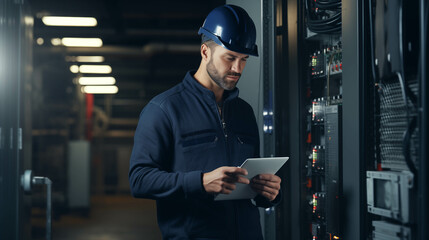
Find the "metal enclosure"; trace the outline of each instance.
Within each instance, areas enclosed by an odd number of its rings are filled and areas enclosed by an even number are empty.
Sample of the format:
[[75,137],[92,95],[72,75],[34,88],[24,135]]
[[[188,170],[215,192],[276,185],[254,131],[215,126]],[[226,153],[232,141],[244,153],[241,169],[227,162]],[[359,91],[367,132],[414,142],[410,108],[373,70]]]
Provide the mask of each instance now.
[[31,118],[23,112],[29,108],[29,99],[32,55],[32,17],[29,17],[29,9],[26,1],[5,0],[0,2],[0,213],[0,239],[28,239],[30,232],[29,213],[29,200],[24,195],[21,186],[21,175],[24,169],[30,167],[31,151],[31,139],[28,134],[31,130]]
[[[334,175],[326,173],[326,168],[337,157],[329,156],[333,150],[326,141],[333,137],[327,130],[326,122],[329,117],[326,112],[330,107],[320,108],[329,98],[314,99],[313,106],[308,106],[305,95],[317,95],[317,90],[325,94],[331,87],[308,79],[322,78],[329,74],[321,72],[330,61],[328,52],[314,51],[311,73],[309,69],[308,50],[315,49],[336,39],[332,34],[314,34],[306,28],[308,23],[306,0],[288,0],[284,6],[276,11],[287,15],[287,29],[277,30],[286,32],[288,49],[283,51],[289,61],[274,67],[286,73],[286,78],[276,79],[274,85],[281,80],[283,88],[278,90],[287,95],[287,99],[276,96],[277,116],[287,116],[282,122],[289,129],[281,134],[286,134],[287,140],[277,138],[276,146],[281,146],[291,158],[289,162],[291,170],[285,174],[291,193],[284,202],[281,214],[285,219],[277,229],[277,236],[290,239],[336,239],[334,235],[318,236],[319,232],[339,232],[338,239],[388,239],[383,237],[396,235],[397,239],[427,239],[428,209],[424,202],[427,197],[428,171],[427,162],[427,63],[427,3],[423,1],[369,1],[341,0],[341,32],[340,39],[341,61],[340,101],[336,127],[340,130],[338,150],[332,153],[340,156],[338,168]],[[399,70],[405,77],[405,89],[408,103],[401,114],[386,110],[386,103],[389,108],[400,108],[401,97],[400,87],[389,87],[390,83],[395,82],[395,75]],[[315,140],[321,138],[312,129],[310,135],[305,135],[306,130],[315,128],[314,123],[309,128],[308,111],[312,114],[312,121],[324,122],[324,143],[316,144]],[[306,198],[306,185],[312,189],[321,184],[314,181],[314,174],[319,174],[323,169],[325,175],[320,192],[316,192],[312,199]],[[309,216],[305,211],[309,203],[314,206],[313,215],[322,219],[336,216],[334,222],[316,221],[319,223],[309,225]],[[371,201],[390,204],[389,199],[400,202],[397,213],[371,205]],[[326,176],[337,176],[339,186],[338,193],[328,197],[330,189]],[[316,0],[307,4],[324,4],[338,2]],[[314,145],[312,154],[305,155],[308,143]],[[393,183],[387,183],[386,178],[398,176]],[[388,37],[382,41],[373,35]],[[411,157],[416,169],[406,159]],[[312,176],[310,181],[305,181],[305,176]],[[317,115],[322,109],[326,114]],[[323,120],[317,120],[318,116],[324,116]],[[398,192],[389,192],[398,188]],[[401,63],[401,56],[406,63]],[[390,228],[387,235],[383,233]],[[393,21],[399,24],[388,24]],[[312,163],[306,164],[309,158]],[[280,134],[276,128],[275,134]]]

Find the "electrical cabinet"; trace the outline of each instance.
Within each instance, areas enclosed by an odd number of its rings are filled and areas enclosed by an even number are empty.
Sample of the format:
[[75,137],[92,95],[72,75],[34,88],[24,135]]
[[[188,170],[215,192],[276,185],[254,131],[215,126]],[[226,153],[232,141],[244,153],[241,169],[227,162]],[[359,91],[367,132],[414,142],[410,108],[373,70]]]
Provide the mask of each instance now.
[[281,10],[287,13],[287,50],[282,51],[288,61],[283,65],[277,64],[276,68],[285,69],[287,77],[275,81],[286,81],[285,88],[289,95],[287,100],[276,99],[277,109],[273,116],[282,118],[290,129],[286,138],[280,141],[279,146],[287,146],[291,169],[287,174],[291,189],[287,201],[283,206],[283,213],[291,216],[283,222],[291,225],[290,232],[282,235],[295,239],[427,239],[427,217],[429,213],[425,203],[427,196],[427,121],[427,39],[427,5],[426,1],[376,0],[361,1],[353,0],[289,0]]

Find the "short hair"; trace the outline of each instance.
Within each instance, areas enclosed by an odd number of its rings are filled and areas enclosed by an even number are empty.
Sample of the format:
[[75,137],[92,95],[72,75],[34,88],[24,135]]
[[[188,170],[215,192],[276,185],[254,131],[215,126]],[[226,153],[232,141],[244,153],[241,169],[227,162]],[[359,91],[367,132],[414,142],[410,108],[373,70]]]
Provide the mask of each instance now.
[[207,45],[210,49],[214,51],[213,48],[214,50],[213,46],[217,45],[216,44],[212,39],[203,34],[201,36],[201,45],[203,44]]

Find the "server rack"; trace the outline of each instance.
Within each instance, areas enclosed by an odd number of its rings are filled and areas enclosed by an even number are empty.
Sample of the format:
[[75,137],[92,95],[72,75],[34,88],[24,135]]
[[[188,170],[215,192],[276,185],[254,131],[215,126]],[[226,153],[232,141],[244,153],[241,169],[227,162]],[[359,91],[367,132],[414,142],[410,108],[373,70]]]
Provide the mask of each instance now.
[[420,114],[419,102],[425,92],[420,85],[426,81],[421,78],[422,65],[419,60],[422,44],[419,43],[419,36],[425,32],[413,31],[411,27],[420,25],[419,19],[425,15],[418,15],[419,1],[401,1],[397,0],[388,2],[380,1],[369,1],[368,11],[370,43],[370,55],[367,62],[371,71],[372,89],[374,101],[368,108],[373,110],[374,122],[372,126],[374,133],[375,152],[370,158],[374,164],[366,169],[367,210],[371,224],[370,235],[373,239],[422,239],[426,226],[425,220],[417,221],[420,212],[419,205],[419,197],[426,191],[418,186],[425,183],[420,181],[419,176],[426,171],[421,166],[427,160],[419,154],[421,148],[425,148],[424,142],[420,132],[426,123]]
[[289,103],[283,110],[289,117],[290,126],[288,142],[283,143],[290,146],[291,166],[290,174],[291,188],[290,205],[291,220],[287,221],[292,225],[289,236],[294,239],[332,239],[341,237],[341,224],[340,213],[342,184],[342,109],[343,73],[341,23],[341,1],[332,1],[332,5],[320,6],[321,11],[317,12],[318,7],[314,1],[287,1],[287,7],[283,11],[287,12],[288,26],[288,75]]
[[[287,15],[287,68],[277,65],[277,68],[285,68],[287,73],[286,83],[288,95],[287,101],[276,99],[287,103],[278,108],[277,114],[288,116],[288,141],[280,139],[280,145],[287,146],[291,157],[290,170],[286,173],[291,184],[287,203],[282,204],[283,213],[290,215],[281,223],[292,226],[287,234],[278,229],[278,234],[293,239],[382,239],[395,236],[399,239],[427,239],[427,209],[424,202],[427,197],[427,146],[427,94],[426,73],[427,37],[427,4],[423,1],[369,1],[341,0],[341,34],[314,34],[313,27],[308,24],[309,5],[335,4],[339,1],[305,1],[288,0],[282,11]],[[374,68],[378,74],[382,65],[389,65],[382,71],[403,67],[400,77],[406,78],[403,88],[393,74],[388,77],[374,77]],[[337,59],[343,68],[333,74],[326,72]],[[329,130],[338,130],[339,144],[333,147],[329,139],[335,138]],[[392,23],[379,21],[387,15]],[[337,115],[332,116],[332,104],[336,107]],[[320,19],[327,19],[336,13],[332,13]],[[387,39],[380,40],[380,36],[388,36]],[[408,28],[397,29],[402,24]],[[401,57],[406,60],[405,64],[400,62]],[[404,92],[409,95],[403,101]],[[328,183],[339,183],[333,186]],[[420,26],[417,32],[415,26]]]

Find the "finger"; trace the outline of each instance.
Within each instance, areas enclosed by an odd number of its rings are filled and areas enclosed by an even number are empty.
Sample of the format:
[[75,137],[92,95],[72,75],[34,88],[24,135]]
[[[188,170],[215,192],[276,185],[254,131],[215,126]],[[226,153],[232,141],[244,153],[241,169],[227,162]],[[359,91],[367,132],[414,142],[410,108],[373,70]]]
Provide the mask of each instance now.
[[265,192],[264,191],[261,195],[265,197],[270,201],[273,201],[276,197],[276,195],[274,194],[269,193]]
[[261,193],[264,192],[266,192],[270,194],[274,194],[277,195],[279,191],[279,189],[269,187],[265,185],[255,184],[253,184],[251,185],[252,189],[256,190]]
[[255,192],[262,196],[266,198],[270,201],[272,201],[276,198],[278,194],[274,194],[269,192],[261,191],[256,191],[255,189]]
[[264,186],[256,185],[251,188],[256,192],[265,197],[271,201],[273,201],[277,196],[279,192],[277,191],[275,191],[267,190]]
[[246,175],[248,174],[247,170],[242,168],[236,167],[226,167],[223,169],[225,173],[242,175]]
[[264,180],[272,182],[276,182],[280,183],[281,182],[281,178],[276,175],[270,174],[260,174],[256,176],[255,179]]
[[250,184],[250,180],[244,177],[239,176],[237,180],[238,183],[246,184]]
[[221,186],[222,190],[226,190],[231,191],[235,190],[236,186],[234,183],[231,183],[225,182],[221,184]]
[[240,176],[231,174],[226,174],[221,180],[225,182],[232,183],[236,183],[240,181]]
[[230,183],[234,183],[235,185],[235,183],[250,184],[250,180],[244,177],[237,175],[236,175],[228,176],[228,175],[223,178],[222,177],[222,181]]
[[281,183],[268,181],[266,180],[252,179],[252,184],[257,184],[262,185],[275,189],[279,190],[280,188],[280,184]]

